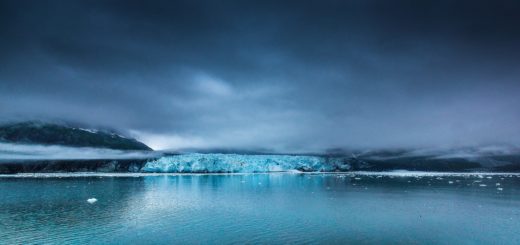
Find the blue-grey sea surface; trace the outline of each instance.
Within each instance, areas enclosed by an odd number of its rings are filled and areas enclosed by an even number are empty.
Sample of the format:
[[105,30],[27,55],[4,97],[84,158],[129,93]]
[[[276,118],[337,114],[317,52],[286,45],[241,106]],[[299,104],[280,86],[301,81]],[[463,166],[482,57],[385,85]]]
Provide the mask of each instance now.
[[69,177],[62,175],[42,177],[0,177],[0,244],[10,244],[222,244],[260,243],[265,244],[295,243],[420,244],[520,244],[520,176],[511,174],[452,175],[316,174],[269,173],[265,174],[178,175],[84,175]]

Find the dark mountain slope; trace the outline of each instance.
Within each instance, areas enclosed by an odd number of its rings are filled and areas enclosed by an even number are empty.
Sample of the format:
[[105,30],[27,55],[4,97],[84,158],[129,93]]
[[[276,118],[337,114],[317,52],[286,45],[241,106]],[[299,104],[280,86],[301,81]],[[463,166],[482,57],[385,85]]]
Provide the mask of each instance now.
[[0,142],[27,144],[62,145],[66,146],[81,147],[107,148],[121,150],[152,150],[150,147],[134,139],[124,137],[114,133],[99,130],[83,129],[65,125],[37,122],[22,122],[20,123],[15,123],[0,125]]

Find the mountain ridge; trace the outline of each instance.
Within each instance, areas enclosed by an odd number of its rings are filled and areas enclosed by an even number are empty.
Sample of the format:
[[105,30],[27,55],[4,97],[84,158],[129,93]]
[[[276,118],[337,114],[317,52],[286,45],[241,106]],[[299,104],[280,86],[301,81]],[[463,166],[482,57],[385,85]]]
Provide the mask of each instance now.
[[23,144],[61,145],[66,146],[103,148],[121,150],[133,150],[154,151],[149,146],[135,139],[121,135],[117,133],[99,129],[86,128],[74,126],[69,124],[63,124],[35,121],[26,121],[24,122],[5,123],[0,125],[0,142]]

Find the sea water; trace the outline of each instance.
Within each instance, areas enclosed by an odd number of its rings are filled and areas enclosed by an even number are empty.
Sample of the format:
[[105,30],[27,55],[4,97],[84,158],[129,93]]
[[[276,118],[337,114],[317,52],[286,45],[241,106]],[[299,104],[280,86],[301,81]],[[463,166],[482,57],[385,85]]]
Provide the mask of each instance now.
[[520,176],[510,174],[417,174],[403,173],[309,174],[273,173],[259,174],[184,175],[68,174],[6,176],[0,177],[0,244],[181,244],[304,243],[419,244],[520,244]]

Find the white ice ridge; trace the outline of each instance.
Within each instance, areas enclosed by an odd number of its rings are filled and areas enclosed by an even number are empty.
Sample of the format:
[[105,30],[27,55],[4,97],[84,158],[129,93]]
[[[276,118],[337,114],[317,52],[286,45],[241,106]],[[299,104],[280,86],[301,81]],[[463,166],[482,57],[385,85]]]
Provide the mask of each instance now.
[[148,162],[141,171],[145,172],[166,173],[250,173],[273,172],[304,171],[307,172],[320,172],[347,171],[352,168],[343,158],[312,156],[278,155],[253,155],[231,154],[207,154],[194,153],[169,156],[162,157],[156,160]]

